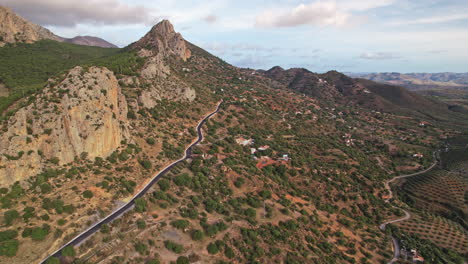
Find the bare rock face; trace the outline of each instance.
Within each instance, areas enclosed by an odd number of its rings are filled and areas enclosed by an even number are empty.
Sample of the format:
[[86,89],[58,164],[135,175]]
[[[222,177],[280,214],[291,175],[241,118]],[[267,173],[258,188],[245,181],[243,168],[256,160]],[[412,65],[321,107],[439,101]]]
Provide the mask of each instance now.
[[184,61],[191,57],[191,52],[181,34],[175,32],[171,22],[164,20],[152,28],[143,38],[131,45],[132,49],[137,50],[139,56],[148,58],[140,73],[141,77],[151,83],[141,94],[138,98],[138,103],[147,108],[151,108],[157,105],[159,100],[166,99],[176,101],[193,101],[196,97],[196,91],[190,87],[171,72],[170,68],[167,64],[168,57],[173,56]]
[[176,33],[172,24],[168,20],[164,20],[154,26],[145,36],[138,41],[131,45],[132,48],[138,50],[145,49],[149,49],[154,50],[154,54],[161,54],[163,58],[171,55],[175,55],[181,58],[185,61],[191,56],[191,51],[187,48],[187,44],[186,42],[180,33]]
[[91,159],[98,157],[106,157],[118,148],[122,140],[129,138],[127,115],[127,102],[113,73],[105,68],[92,67],[87,72],[79,66],[70,71],[63,81],[57,85],[46,87],[42,93],[30,105],[20,109],[9,121],[6,132],[0,135],[0,186],[6,186],[18,181],[22,181],[42,171],[48,164],[55,163],[62,165],[72,162],[75,158],[84,155]]
[[19,16],[7,8],[0,6],[0,46],[2,46],[6,43],[15,43],[19,42],[28,43],[32,43],[39,40],[48,39],[59,41],[64,41],[61,37],[55,35],[50,31],[38,25],[32,23]]

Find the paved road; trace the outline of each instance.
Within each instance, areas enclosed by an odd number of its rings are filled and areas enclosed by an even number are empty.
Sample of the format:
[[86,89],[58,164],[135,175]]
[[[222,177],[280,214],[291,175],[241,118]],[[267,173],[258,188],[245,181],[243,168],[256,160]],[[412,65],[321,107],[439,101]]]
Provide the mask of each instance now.
[[218,104],[215,111],[204,117],[198,124],[196,128],[198,134],[198,138],[193,142],[185,149],[183,157],[167,166],[153,176],[153,178],[127,203],[115,210],[107,216],[96,223],[83,232],[78,235],[67,243],[51,254],[45,259],[40,262],[41,264],[46,262],[50,257],[60,257],[62,249],[68,246],[76,246],[100,230],[101,226],[109,223],[116,219],[132,208],[136,199],[142,197],[159,179],[176,165],[181,162],[187,159],[191,156],[193,147],[203,140],[203,134],[201,128],[205,122],[219,111],[222,103],[222,99]]
[[[433,169],[438,163],[437,156],[436,158],[437,152],[434,152],[433,155],[434,159],[434,163],[429,167],[425,170],[410,174],[397,176],[385,182],[385,187],[389,193],[388,198],[384,200],[387,204],[393,197],[393,193],[389,184],[400,179],[406,178],[423,174]],[[387,225],[393,223],[405,221],[410,219],[411,215],[409,212],[394,205],[392,207],[400,209],[404,212],[405,216],[401,218],[396,219],[382,223],[379,227],[383,232]],[[400,256],[400,249],[399,244],[397,238],[391,237],[393,245],[394,255],[393,259],[387,263],[392,264],[398,260]]]

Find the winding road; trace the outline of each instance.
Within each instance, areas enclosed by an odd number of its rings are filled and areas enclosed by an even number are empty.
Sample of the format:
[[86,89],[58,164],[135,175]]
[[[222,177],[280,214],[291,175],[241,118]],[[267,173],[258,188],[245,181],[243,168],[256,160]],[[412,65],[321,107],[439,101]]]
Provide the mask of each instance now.
[[[410,174],[397,176],[385,182],[385,187],[389,193],[388,197],[384,200],[388,204],[393,197],[393,193],[389,184],[393,182],[400,179],[411,177],[423,174],[433,169],[438,163],[437,154],[436,150],[433,154],[434,162],[431,166],[426,169],[425,170]],[[390,224],[405,221],[411,219],[411,214],[407,211],[394,205],[391,207],[397,208],[403,211],[405,215],[404,217],[384,222],[379,227],[383,232],[389,223]],[[397,238],[391,237],[393,245],[394,257],[387,264],[392,264],[398,260],[400,256],[400,249],[399,244]]]
[[39,263],[43,264],[51,257],[60,257],[62,249],[68,246],[76,246],[100,230],[101,226],[109,223],[116,219],[133,207],[136,199],[140,198],[147,193],[150,188],[164,175],[176,165],[181,162],[187,159],[191,156],[193,147],[203,140],[203,134],[201,129],[203,125],[210,118],[214,115],[219,112],[223,99],[218,104],[215,111],[209,114],[202,119],[198,124],[196,128],[198,134],[198,138],[188,145],[184,152],[184,156],[170,164],[155,174],[151,180],[137,193],[133,197],[129,202],[123,205],[115,210],[104,218],[100,220],[81,233],[48,256]]

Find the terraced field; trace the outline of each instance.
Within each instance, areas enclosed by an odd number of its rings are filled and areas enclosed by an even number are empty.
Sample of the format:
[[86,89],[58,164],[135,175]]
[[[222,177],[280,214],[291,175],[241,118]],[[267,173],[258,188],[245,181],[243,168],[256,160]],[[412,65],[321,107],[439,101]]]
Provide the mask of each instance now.
[[398,223],[397,226],[402,230],[412,235],[416,235],[423,239],[427,239],[440,246],[440,247],[452,249],[462,254],[468,254],[468,232],[459,224],[442,217],[428,214],[424,214],[410,220]]
[[451,172],[443,170],[437,170],[432,172],[414,177],[408,179],[404,186],[404,189],[409,192],[415,202],[416,207],[425,210],[433,211],[434,210],[441,210],[445,212],[455,208],[459,208],[466,212],[465,198],[465,194],[468,190],[468,181],[466,175]]

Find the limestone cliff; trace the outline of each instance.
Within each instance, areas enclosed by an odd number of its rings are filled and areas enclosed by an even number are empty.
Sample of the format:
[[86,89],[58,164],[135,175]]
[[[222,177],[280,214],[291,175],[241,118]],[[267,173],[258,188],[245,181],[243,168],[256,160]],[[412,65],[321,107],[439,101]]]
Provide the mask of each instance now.
[[32,23],[19,16],[13,12],[9,9],[5,7],[0,6],[0,47],[8,43],[16,43],[18,42],[31,43],[39,40],[48,39],[59,41],[63,41],[63,38],[55,35],[50,31],[38,25]]
[[87,71],[77,66],[69,72],[64,79],[55,85],[50,85],[27,106],[20,109],[15,115],[10,118],[5,132],[0,137],[0,186],[5,186],[18,181],[22,181],[40,172],[46,167],[54,163],[62,165],[72,162],[75,158],[83,153],[90,159],[97,157],[106,157],[118,148],[123,139],[129,138],[127,115],[127,104],[117,80],[112,72],[105,68],[92,67]]

